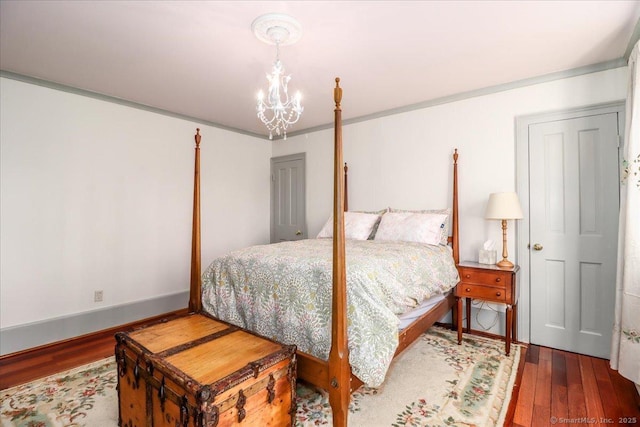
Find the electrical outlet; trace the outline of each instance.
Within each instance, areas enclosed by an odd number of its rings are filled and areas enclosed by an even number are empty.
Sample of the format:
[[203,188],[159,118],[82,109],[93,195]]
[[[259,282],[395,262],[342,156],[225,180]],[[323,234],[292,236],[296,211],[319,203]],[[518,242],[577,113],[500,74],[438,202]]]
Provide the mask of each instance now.
[[96,290],[94,293],[94,302],[102,302],[103,300],[103,291],[101,290]]

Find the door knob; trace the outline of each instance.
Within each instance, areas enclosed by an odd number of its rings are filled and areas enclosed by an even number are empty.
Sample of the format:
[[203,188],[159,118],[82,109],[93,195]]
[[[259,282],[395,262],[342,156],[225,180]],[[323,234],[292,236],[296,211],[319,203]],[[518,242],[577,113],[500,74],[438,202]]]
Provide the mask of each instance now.
[[539,251],[543,249],[543,246],[540,244],[537,243],[533,245],[533,249],[537,251]]
[[302,234],[303,233],[299,230],[297,230],[295,234],[298,236]]

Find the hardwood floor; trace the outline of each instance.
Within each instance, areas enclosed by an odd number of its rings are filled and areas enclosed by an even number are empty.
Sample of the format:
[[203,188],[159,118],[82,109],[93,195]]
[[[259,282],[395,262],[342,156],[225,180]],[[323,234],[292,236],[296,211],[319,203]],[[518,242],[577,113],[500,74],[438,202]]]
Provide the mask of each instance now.
[[[547,426],[568,424],[582,426],[607,425],[640,425],[640,399],[633,383],[609,368],[608,360],[590,357],[534,345],[530,345],[527,351],[513,421],[513,426]],[[148,319],[141,322],[66,341],[0,357],[0,390],[7,388],[113,355],[115,342],[113,336],[117,330],[130,330],[154,319]],[[184,312],[180,311],[160,317],[166,318]]]
[[530,345],[525,360],[525,365],[513,422],[513,426],[539,426],[562,425],[583,426],[606,425],[640,425],[640,401],[634,384],[610,368],[608,360],[542,347]]

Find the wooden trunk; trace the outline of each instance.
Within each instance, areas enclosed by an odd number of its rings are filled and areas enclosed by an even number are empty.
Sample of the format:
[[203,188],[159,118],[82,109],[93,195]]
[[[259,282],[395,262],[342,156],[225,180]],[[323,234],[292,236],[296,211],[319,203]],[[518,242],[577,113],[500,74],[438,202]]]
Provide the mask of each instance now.
[[130,427],[171,426],[176,427],[255,426],[290,426],[294,425],[296,366],[295,347],[280,344],[204,314],[190,314],[179,318],[151,325],[129,333],[120,332],[116,334],[117,343],[115,351],[118,369],[119,426]]

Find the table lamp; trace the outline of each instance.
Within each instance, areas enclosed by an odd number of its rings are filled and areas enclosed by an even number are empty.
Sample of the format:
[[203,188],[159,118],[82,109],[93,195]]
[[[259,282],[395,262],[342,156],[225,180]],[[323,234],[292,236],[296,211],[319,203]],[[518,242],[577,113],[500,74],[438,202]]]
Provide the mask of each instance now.
[[516,192],[502,192],[500,193],[491,193],[490,195],[485,214],[486,219],[502,220],[503,241],[502,260],[496,263],[498,267],[507,269],[514,267],[514,264],[507,259],[508,255],[507,250],[507,220],[512,219],[523,219],[523,213]]

